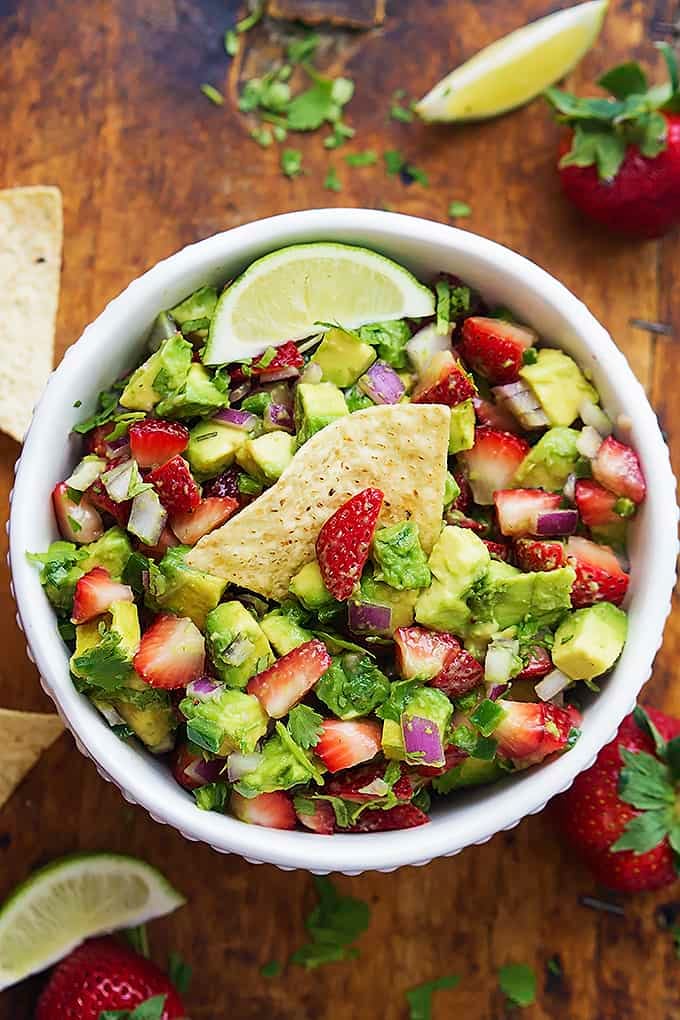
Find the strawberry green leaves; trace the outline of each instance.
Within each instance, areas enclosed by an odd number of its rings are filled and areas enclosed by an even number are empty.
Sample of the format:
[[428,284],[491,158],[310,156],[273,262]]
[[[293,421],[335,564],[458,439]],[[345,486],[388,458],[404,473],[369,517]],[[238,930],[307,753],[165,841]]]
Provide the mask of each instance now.
[[99,1020],[161,1020],[165,1008],[166,995],[159,995],[151,998],[142,1003],[133,1010],[106,1010],[100,1013]]

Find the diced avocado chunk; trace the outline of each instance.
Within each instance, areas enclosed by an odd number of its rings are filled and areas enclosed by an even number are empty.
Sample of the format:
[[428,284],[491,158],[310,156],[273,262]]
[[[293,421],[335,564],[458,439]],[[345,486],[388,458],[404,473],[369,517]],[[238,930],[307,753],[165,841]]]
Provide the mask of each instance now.
[[180,703],[180,710],[187,720],[187,738],[196,745],[219,756],[224,756],[235,751],[245,754],[252,753],[267,730],[268,718],[258,699],[241,691],[226,687],[212,692],[203,698],[187,696]]
[[452,455],[465,450],[471,449],[474,445],[475,413],[472,399],[468,399],[450,409],[450,432],[448,454]]
[[545,347],[537,352],[536,362],[523,366],[518,374],[530,387],[552,426],[569,426],[579,415],[581,405],[586,400],[597,403],[599,399],[597,391],[586,379],[578,365],[571,357],[560,350]]
[[208,477],[218,474],[233,463],[236,453],[246,442],[248,435],[245,431],[234,426],[211,419],[201,421],[190,430],[190,438],[186,453],[186,457],[195,475],[200,478]]
[[295,402],[295,420],[297,435],[297,443],[299,447],[314,434],[332,422],[349,413],[344,396],[340,389],[331,382],[322,382],[317,384],[301,383],[297,386]]
[[430,583],[431,576],[426,557],[420,543],[418,525],[413,521],[403,521],[376,531],[373,543],[373,558],[377,568],[373,575],[377,581],[383,580],[392,587],[398,590],[426,588]]
[[627,617],[624,611],[608,602],[602,602],[575,611],[565,618],[556,631],[552,654],[554,665],[573,680],[590,680],[604,673],[612,667],[622,651],[627,635]]
[[258,623],[248,610],[238,601],[230,601],[219,605],[207,615],[205,624],[208,653],[220,677],[229,687],[244,688],[250,678],[268,667],[275,660],[268,640]]
[[292,461],[296,450],[296,444],[295,437],[283,431],[273,431],[255,438],[249,439],[236,451],[236,460],[249,475],[267,484],[271,484],[277,480]]
[[174,307],[170,309],[169,313],[180,328],[187,322],[191,322],[202,319],[211,320],[217,303],[218,297],[216,289],[211,286],[203,286]]
[[469,529],[451,525],[444,527],[431,552],[428,563],[433,576],[444,584],[452,594],[462,596],[483,576],[490,563],[490,554],[484,542]]
[[500,629],[514,625],[526,618],[538,620],[546,626],[555,623],[563,613],[571,608],[570,591],[576,576],[572,567],[563,567],[547,572],[522,572],[508,563],[494,560],[489,565],[483,584],[479,586],[470,602],[470,607],[475,618],[481,621],[494,620]]
[[317,560],[313,561],[301,568],[291,581],[289,587],[290,592],[300,601],[305,608],[311,611],[315,611],[334,602],[334,598],[325,586]]
[[83,654],[97,646],[100,642],[102,636],[99,631],[99,621],[93,620],[85,623],[76,625],[75,629],[76,639],[75,649],[70,659],[70,670],[74,676],[85,678],[85,674],[78,666],[77,661]]
[[112,578],[117,579],[121,578],[128,560],[132,552],[132,547],[127,533],[121,527],[115,526],[106,531],[98,540],[81,547],[86,554],[85,558],[79,563],[84,573],[96,566],[102,567],[108,571]]
[[[453,707],[451,701],[443,692],[431,687],[422,687],[417,690],[409,700],[401,717],[402,739],[406,747],[408,733],[414,725],[413,721],[414,717],[426,719],[439,736],[442,747],[442,754],[441,759],[427,763],[435,766],[441,766],[445,764],[445,759],[443,753],[446,732],[452,717]],[[422,764],[422,752],[407,753],[406,761],[412,764]]]
[[192,362],[193,350],[191,344],[185,340],[180,333],[176,333],[163,342],[158,350],[153,354],[133,373],[121,395],[119,402],[124,408],[149,412],[161,399],[163,394],[181,387],[186,380]]
[[344,388],[352,385],[370,366],[376,359],[375,349],[350,333],[338,328],[333,328],[328,331],[317,348],[311,360],[321,367],[324,380]]
[[460,494],[460,487],[452,474],[448,471],[446,473],[443,506],[445,511],[459,496]]
[[290,614],[286,614],[279,610],[274,610],[263,617],[260,621],[260,626],[265,636],[278,656],[282,656],[313,638],[313,634],[294,620]]
[[141,634],[138,611],[136,604],[132,602],[118,601],[111,604],[110,610],[111,616],[111,630],[120,635],[120,647],[132,658],[138,650],[141,638]]
[[234,787],[243,796],[252,798],[262,793],[288,789],[299,784],[309,782],[318,772],[309,756],[292,742],[284,726],[279,723],[273,736],[264,744],[261,757],[256,769],[246,774]]
[[503,770],[495,759],[487,760],[468,757],[441,777],[436,777],[433,784],[436,791],[439,779],[447,792],[457,789],[492,783],[502,777]]
[[315,688],[315,694],[336,716],[345,720],[367,715],[384,702],[389,692],[390,684],[388,679],[367,654],[359,657],[354,653],[333,658],[331,666],[321,678]]
[[82,561],[85,557],[83,548],[69,542],[59,540],[51,543],[46,553],[27,553],[28,561],[40,567],[40,581],[50,602],[56,609],[70,611],[73,605],[73,598],[77,582],[83,574]]
[[432,630],[454,633],[460,636],[464,635],[472,613],[464,600],[451,592],[447,585],[434,578],[430,587],[421,592],[418,597],[415,608],[415,618],[418,623]]
[[226,580],[190,567],[185,562],[185,558],[191,548],[187,546],[177,546],[167,550],[157,569],[152,574],[152,581],[147,597],[147,601],[153,610],[165,609],[182,616],[189,617],[199,629],[204,630],[207,614],[219,603],[227,584]]
[[192,363],[184,382],[179,387],[167,388],[165,397],[157,404],[156,412],[159,417],[182,419],[209,414],[228,404],[228,396],[214,384],[207,369],[198,363]]
[[561,491],[569,475],[574,471],[579,455],[576,444],[580,432],[561,426],[548,430],[533,447],[521,463],[514,477],[514,484],[521,487],[543,488],[548,491]]
[[391,760],[405,760],[406,755],[400,723],[387,719],[383,723],[382,737],[381,741],[383,753],[385,757]]
[[399,591],[380,581],[376,580],[369,575],[365,575],[362,579],[358,590],[352,597],[353,602],[389,607],[391,611],[391,620],[390,625],[385,632],[385,636],[391,636],[397,628],[412,625],[414,618],[414,610],[417,594],[416,590],[409,590]]

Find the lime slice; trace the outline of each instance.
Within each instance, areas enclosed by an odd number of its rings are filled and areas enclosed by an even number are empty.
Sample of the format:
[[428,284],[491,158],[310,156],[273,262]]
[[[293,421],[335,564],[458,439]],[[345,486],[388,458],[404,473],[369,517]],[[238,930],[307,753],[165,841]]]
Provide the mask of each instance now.
[[255,356],[288,340],[299,340],[320,331],[318,322],[338,323],[349,328],[406,317],[422,317],[434,314],[433,293],[403,267],[383,256],[364,248],[334,243],[311,243],[287,247],[265,256],[252,264],[221,296],[212,321],[204,359],[205,364],[219,364]]
[[0,991],[34,973],[45,969],[66,955],[88,937],[124,927],[132,927],[172,912],[186,901],[154,867],[140,860],[122,855],[103,853],[90,853],[64,857],[37,871],[18,887],[0,909]]
[[558,11],[523,27],[488,46],[441,80],[414,108],[424,120],[448,122],[485,119],[504,113],[533,99],[546,88],[566,75],[582,58],[595,42],[604,21],[608,0],[594,0],[564,10]]

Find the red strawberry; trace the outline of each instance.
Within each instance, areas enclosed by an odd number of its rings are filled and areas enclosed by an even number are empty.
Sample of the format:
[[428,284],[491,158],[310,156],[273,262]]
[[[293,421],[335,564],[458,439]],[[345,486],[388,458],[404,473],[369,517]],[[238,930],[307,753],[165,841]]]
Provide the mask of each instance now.
[[235,817],[247,823],[277,829],[295,830],[297,820],[291,797],[283,791],[264,793],[252,798],[246,798],[235,791],[232,792],[230,802],[231,809]]
[[88,434],[87,443],[88,452],[92,453],[109,461],[115,458],[118,450],[107,441],[107,437],[113,432],[115,426],[113,422],[109,422],[96,428]]
[[154,546],[149,546],[138,542],[136,547],[142,554],[159,561],[164,556],[168,549],[176,546],[180,543],[169,527],[166,526],[161,534],[158,543]]
[[[287,341],[277,348],[273,359],[262,366],[262,355],[250,365],[250,375],[259,377],[261,382],[272,381],[271,377],[276,375],[287,369],[301,369],[305,362],[294,341]],[[233,384],[241,383],[247,378],[240,366],[234,366],[230,371],[230,377]]]
[[441,351],[436,353],[424,370],[411,397],[412,403],[438,403],[454,407],[470,397],[476,392],[474,384],[459,362],[450,351]]
[[482,427],[490,427],[497,430],[521,435],[521,427],[517,419],[503,406],[477,396],[473,400],[477,424]]
[[242,507],[253,501],[254,496],[241,492],[239,485],[239,479],[246,474],[234,466],[231,466],[215,478],[204,484],[203,489],[203,497],[215,497],[236,499]]
[[460,642],[451,634],[432,631],[416,626],[398,628],[394,633],[396,665],[400,676],[405,679],[413,679],[417,677],[423,680],[428,680],[440,673],[443,668],[460,648]]
[[142,636],[140,646],[133,660],[134,668],[140,677],[153,688],[173,689],[184,687],[203,673],[205,661],[205,648],[203,635],[189,618],[160,614]]
[[355,824],[351,826],[349,831],[356,832],[373,832],[399,830],[420,826],[429,822],[428,816],[420,809],[411,804],[402,804],[387,810],[373,809],[368,809],[362,812]]
[[381,726],[373,720],[357,720],[347,721],[328,719],[322,725],[322,734],[314,750],[316,755],[322,760],[329,770],[334,773],[372,759],[381,750]]
[[535,534],[538,514],[558,509],[561,501],[560,495],[556,493],[547,493],[540,489],[508,489],[494,492],[494,498],[500,529],[503,535],[512,537],[530,534]]
[[330,835],[334,833],[336,829],[336,823],[335,814],[333,808],[329,802],[321,800],[313,801],[314,806],[314,810],[312,814],[304,813],[296,809],[298,821],[304,826],[317,834],[326,835]]
[[71,621],[75,624],[83,623],[109,610],[112,603],[120,601],[134,602],[134,595],[132,589],[127,585],[114,581],[107,570],[101,567],[95,567],[80,578],[76,584]]
[[273,718],[280,719],[307,694],[331,665],[331,659],[324,644],[316,638],[301,644],[276,661],[273,665],[251,678],[247,687],[248,693],[256,696],[269,716]]
[[[676,825],[673,806],[676,801],[678,778],[674,765],[678,755],[667,756],[666,741],[676,741],[680,734],[680,721],[648,707],[643,711],[638,709],[623,721],[616,737],[601,750],[594,765],[578,775],[569,790],[554,802],[554,815],[562,833],[572,848],[580,854],[597,881],[610,888],[623,892],[654,890],[677,881],[676,856],[669,843],[669,828]],[[641,829],[629,828],[654,803],[660,826],[654,826],[646,842]],[[646,796],[640,800],[639,784],[640,768],[645,769]],[[657,731],[657,740],[651,738],[648,719]],[[616,847],[622,836],[628,849]],[[625,764],[622,757],[624,750],[629,756]],[[668,805],[664,818],[663,803]]]
[[418,775],[428,777],[432,777],[437,775],[441,775],[459,765],[469,756],[468,752],[462,750],[454,745],[449,745],[445,750],[445,765],[441,767],[423,766],[417,766],[415,770]]
[[483,681],[484,669],[471,653],[460,646],[445,665],[440,674],[429,681],[429,685],[442,691],[450,698],[456,698],[471,690]]
[[492,558],[504,561],[509,561],[511,551],[508,544],[494,541],[488,539],[482,538],[482,540],[486,546]]
[[173,457],[164,464],[156,468],[149,473],[147,480],[153,484],[164,507],[170,514],[189,512],[195,509],[199,505],[201,497],[199,488],[192,475],[188,464],[180,455]]
[[569,564],[574,568],[576,575],[571,594],[572,603],[575,608],[588,606],[604,600],[619,605],[624,599],[629,584],[629,575],[625,573],[613,551],[607,546],[598,544],[582,537],[572,536],[568,541],[566,550]]
[[460,490],[460,495],[450,504],[450,509],[466,514],[471,507],[473,502],[472,491],[466,475],[462,470],[453,471],[453,476]]
[[53,506],[59,529],[62,536],[65,540],[80,544],[85,544],[96,540],[104,533],[103,523],[100,515],[87,496],[83,494],[78,502],[71,499],[65,481],[56,485],[52,493]]
[[[385,795],[381,792],[379,781],[383,779],[387,766],[386,762],[356,767],[341,775],[335,776],[328,781],[324,788],[324,793],[357,803],[365,803]],[[397,799],[404,802],[410,801],[414,793],[414,789],[404,766],[401,765],[402,774],[392,788]],[[362,791],[375,785],[375,791],[366,793]]]
[[100,1020],[100,1015],[105,1011],[127,1010],[131,1011],[151,998],[161,995],[166,997],[160,1020],[179,1020],[186,1016],[186,1009],[178,993],[168,978],[153,962],[142,957],[111,937],[91,939],[76,949],[56,966],[38,1001],[34,1020]]
[[170,527],[179,540],[185,545],[193,545],[202,537],[226,522],[240,507],[239,501],[229,497],[210,496],[202,499],[196,510],[186,513],[174,513],[170,519]]
[[538,645],[532,648],[528,659],[523,668],[516,678],[518,680],[539,680],[552,671],[553,665],[551,657],[547,650],[543,647]]
[[517,380],[519,371],[522,366],[524,352],[535,344],[537,337],[535,331],[498,319],[479,317],[470,317],[463,322],[461,353],[464,360],[472,369],[489,380],[494,385],[511,383]]
[[363,568],[367,560],[384,497],[382,491],[376,488],[367,488],[353,496],[337,510],[326,522],[319,533],[316,544],[316,552],[323,580],[328,591],[338,600],[347,600],[360,580]]
[[603,487],[597,482],[587,479],[581,479],[576,482],[575,489],[575,501],[582,522],[589,528],[605,526],[622,522],[621,516],[615,512],[614,508],[617,501],[617,496]]
[[179,785],[189,790],[193,790],[209,783],[219,781],[224,766],[224,760],[217,758],[205,760],[202,754],[196,754],[191,751],[187,742],[183,741],[176,748],[172,757],[172,770],[173,776]]
[[560,708],[550,703],[517,702],[498,700],[497,704],[507,713],[493,732],[493,737],[498,743],[498,754],[512,760],[516,767],[526,767],[540,762],[549,755],[566,748],[571,731],[580,725],[580,714],[572,707]]
[[553,570],[567,565],[566,549],[562,541],[542,540],[527,538],[519,538],[514,541],[513,546],[517,566],[522,570],[529,572]]
[[131,454],[141,468],[152,468],[164,464],[173,457],[185,451],[189,441],[189,432],[184,426],[177,422],[158,419],[146,419],[133,423],[129,429],[129,439]]
[[620,442],[610,435],[602,443],[592,464],[593,477],[602,485],[618,496],[630,498],[634,503],[640,503],[645,499],[646,485],[637,455],[631,447]]
[[468,477],[475,501],[479,504],[490,505],[494,502],[494,492],[506,489],[511,485],[518,468],[530,450],[529,444],[519,437],[510,433],[488,428],[476,428],[475,433],[475,443],[471,449],[460,454],[466,466]]
[[129,517],[132,503],[131,499],[117,503],[112,500],[100,479],[97,479],[90,487],[87,491],[87,495],[93,505],[102,511],[110,515],[121,527],[126,528]]

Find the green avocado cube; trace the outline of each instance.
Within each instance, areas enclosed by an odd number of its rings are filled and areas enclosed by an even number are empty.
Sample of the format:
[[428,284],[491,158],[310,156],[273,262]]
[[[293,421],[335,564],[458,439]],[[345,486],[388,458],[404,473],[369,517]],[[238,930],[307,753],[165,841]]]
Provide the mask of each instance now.
[[519,375],[530,387],[552,426],[569,426],[579,416],[581,404],[586,400],[596,403],[600,400],[597,391],[586,379],[576,362],[561,350],[544,348],[538,351],[536,361],[521,368]]
[[519,487],[542,488],[547,491],[561,491],[568,477],[575,469],[579,455],[576,444],[580,432],[560,425],[548,430],[531,449],[520,465],[515,475],[513,484]]
[[230,601],[219,605],[207,614],[205,625],[207,648],[211,660],[220,678],[230,687],[244,688],[251,677],[265,669],[275,660],[269,643],[259,624],[248,610],[239,601]]
[[182,328],[185,323],[203,319],[211,320],[218,300],[217,289],[211,286],[203,286],[168,311],[173,320]]
[[437,792],[446,794],[456,789],[488,784],[494,782],[503,776],[503,770],[495,759],[488,760],[471,757],[465,759],[458,765],[440,777],[435,777],[433,784],[434,788]]
[[322,382],[317,384],[301,383],[297,386],[295,401],[295,421],[297,433],[297,443],[300,447],[313,435],[332,422],[349,413],[345,398],[341,390],[331,382]]
[[260,621],[260,626],[265,636],[278,656],[282,656],[313,638],[312,632],[303,627],[290,616],[278,610],[274,610],[263,617]]
[[553,624],[565,611],[571,608],[570,591],[576,576],[572,567],[564,567],[548,572],[523,572],[505,562],[493,560],[490,564],[484,579],[470,602],[470,607],[475,618],[481,621],[494,620],[501,629],[517,624],[526,618],[539,620],[545,625]]
[[258,699],[239,690],[225,688],[221,691],[213,692],[204,699],[190,696],[184,697],[179,707],[187,722],[187,736],[190,741],[205,750],[223,757],[233,752],[249,754],[255,750],[258,742],[267,732],[268,718]]
[[311,756],[307,754],[293,742],[284,726],[278,722],[275,734],[264,744],[257,768],[245,775],[234,787],[244,797],[252,798],[262,793],[284,790],[300,784],[307,783],[312,779],[321,782],[320,773],[312,761]]
[[185,558],[191,548],[179,545],[168,550],[152,575],[150,588],[146,597],[147,604],[155,611],[166,609],[178,615],[189,617],[200,630],[204,630],[207,614],[219,603],[227,584],[226,580],[190,567],[186,564]]
[[[402,739],[406,747],[407,737],[413,726],[414,717],[428,720],[438,735],[442,746],[442,754],[440,760],[428,762],[431,766],[442,766],[446,763],[443,752],[446,743],[445,735],[452,717],[453,709],[452,703],[442,691],[429,687],[422,687],[417,690],[409,700],[401,717]],[[422,752],[407,753],[406,761],[413,765],[422,764]]]
[[428,629],[456,634],[460,636],[464,635],[471,616],[470,610],[463,599],[454,593],[441,581],[434,579],[430,587],[421,592],[418,596],[415,607],[415,618],[417,622]]
[[451,525],[444,527],[431,552],[428,564],[433,576],[445,585],[451,594],[460,596],[467,592],[484,574],[490,563],[490,554],[484,542],[469,529]]
[[159,417],[182,419],[209,414],[228,404],[228,395],[214,384],[207,369],[198,363],[192,363],[185,380],[179,387],[167,388],[163,399],[157,405],[156,412]]
[[315,611],[322,607],[329,605],[335,600],[324,584],[317,561],[312,561],[299,570],[292,579],[289,586],[289,590],[302,604],[308,610]]
[[565,618],[556,631],[552,654],[554,665],[573,680],[590,680],[604,673],[614,665],[622,650],[627,636],[627,617],[624,611],[608,602],[601,602],[594,605],[576,610]]
[[200,478],[210,477],[218,474],[233,463],[237,452],[247,441],[248,435],[245,431],[234,426],[211,419],[201,421],[191,429],[189,443],[185,455],[195,475]]
[[296,451],[296,444],[295,437],[283,431],[273,431],[248,440],[237,450],[236,459],[248,474],[266,484],[272,484],[280,477],[292,461]]
[[164,393],[182,386],[186,380],[192,363],[193,347],[177,332],[164,341],[158,350],[136,369],[130,378],[118,401],[126,409],[150,412],[161,399]]
[[450,423],[450,432],[448,454],[452,455],[472,448],[474,444],[474,434],[476,418],[472,399],[468,399],[451,408]]
[[315,363],[321,367],[324,380],[342,388],[351,386],[370,366],[376,360],[376,353],[373,347],[363,342],[352,334],[337,327],[327,332],[311,359]]
[[391,760],[405,760],[406,754],[404,746],[401,727],[400,723],[392,720],[386,719],[383,724],[381,743],[384,756]]
[[121,578],[128,560],[132,553],[132,547],[128,535],[122,528],[115,526],[106,531],[99,539],[80,548],[86,553],[85,558],[81,560],[79,565],[84,573],[88,572],[96,566],[100,566],[108,571],[112,578],[117,580]]
[[368,655],[360,657],[353,653],[340,657],[334,657],[331,665],[316,685],[315,694],[335,715],[344,720],[366,716],[385,701],[389,693],[390,685],[389,680]]
[[418,525],[412,521],[403,521],[376,531],[373,543],[373,559],[377,569],[374,573],[375,580],[384,580],[389,586],[398,590],[426,588],[431,582],[430,570],[427,564],[427,559],[420,543]]

